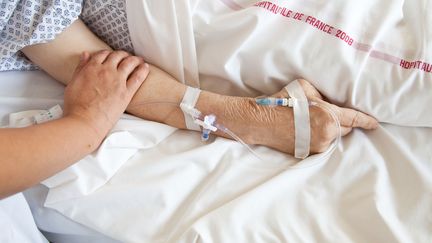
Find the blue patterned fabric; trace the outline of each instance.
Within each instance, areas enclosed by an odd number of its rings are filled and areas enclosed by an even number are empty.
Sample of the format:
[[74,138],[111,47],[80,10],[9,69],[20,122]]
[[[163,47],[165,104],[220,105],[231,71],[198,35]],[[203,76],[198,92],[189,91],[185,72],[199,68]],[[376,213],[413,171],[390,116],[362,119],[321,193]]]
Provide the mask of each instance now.
[[25,46],[48,42],[52,40],[79,17],[86,23],[91,30],[109,45],[116,49],[123,49],[132,52],[133,50],[127,25],[126,14],[126,9],[124,0],[83,0],[3,0],[0,6],[0,71],[13,70],[27,70],[38,69],[19,51]]
[[126,5],[125,0],[85,0],[81,18],[93,32],[114,49],[120,49],[133,53],[133,48],[132,41],[131,41],[127,22]]

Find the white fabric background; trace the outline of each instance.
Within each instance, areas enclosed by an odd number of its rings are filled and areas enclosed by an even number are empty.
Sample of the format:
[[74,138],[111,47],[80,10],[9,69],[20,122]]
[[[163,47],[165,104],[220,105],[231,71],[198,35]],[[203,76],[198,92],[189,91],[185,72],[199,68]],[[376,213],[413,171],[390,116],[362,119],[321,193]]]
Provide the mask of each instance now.
[[26,243],[46,243],[48,242],[44,237],[38,230],[29,207],[25,199],[21,193],[17,194],[4,199],[0,200],[0,242],[7,243],[19,242]]
[[[186,84],[221,93],[228,93],[234,95],[252,95],[271,94],[280,90],[289,82],[298,78],[304,78],[311,81],[318,89],[332,101],[338,104],[359,109],[374,116],[382,122],[407,126],[432,127],[432,116],[427,107],[432,101],[432,74],[415,69],[406,70],[394,64],[373,57],[375,51],[413,61],[422,60],[432,65],[432,33],[431,16],[429,12],[430,0],[408,1],[396,0],[373,1],[339,1],[302,0],[290,1],[278,0],[270,1],[292,10],[313,16],[337,28],[344,30],[357,41],[371,46],[371,51],[367,52],[358,51],[335,37],[316,29],[308,24],[274,14],[262,8],[251,6],[258,1],[253,0],[157,1],[127,1],[129,27],[136,53],[143,56],[149,61],[158,65]],[[242,7],[235,11],[229,8],[228,1]]]

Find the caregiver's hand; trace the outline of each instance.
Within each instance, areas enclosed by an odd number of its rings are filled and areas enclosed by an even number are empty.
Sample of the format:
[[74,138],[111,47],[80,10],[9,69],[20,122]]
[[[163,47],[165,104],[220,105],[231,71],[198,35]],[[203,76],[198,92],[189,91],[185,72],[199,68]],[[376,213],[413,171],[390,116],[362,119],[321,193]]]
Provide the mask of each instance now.
[[65,117],[69,117],[81,121],[91,127],[96,133],[101,140],[114,125],[125,110],[130,101],[149,73],[148,65],[144,63],[142,58],[136,57],[122,51],[101,51],[91,56],[86,52],[82,54],[80,63],[76,69],[72,79],[66,88],[65,93]]
[[[260,106],[255,103],[255,99],[251,98],[227,97],[221,112],[223,114],[221,122],[236,133],[249,144],[255,144],[267,146],[289,154],[294,154],[294,119],[292,109],[284,107],[276,107]],[[318,91],[308,82],[304,80],[299,80],[309,100],[314,101],[333,110],[341,123],[343,136],[349,134],[353,128],[374,129],[378,127],[378,122],[373,118],[363,113],[350,109],[336,106],[325,101]],[[326,110],[313,106],[310,107],[311,135],[311,154],[323,152],[327,149],[338,134],[337,128],[331,115]],[[275,97],[287,97],[288,95],[285,89],[273,95]]]

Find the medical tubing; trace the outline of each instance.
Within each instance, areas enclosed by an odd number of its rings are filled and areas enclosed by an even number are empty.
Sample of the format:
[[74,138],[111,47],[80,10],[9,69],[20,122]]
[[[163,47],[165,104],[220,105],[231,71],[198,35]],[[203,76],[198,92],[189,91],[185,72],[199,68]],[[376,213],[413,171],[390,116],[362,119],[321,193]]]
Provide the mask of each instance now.
[[245,148],[247,148],[250,153],[252,154],[258,159],[264,162],[265,160],[260,157],[252,148],[248,145],[239,137],[233,132],[227,128],[219,124],[216,124],[216,127],[223,132],[230,136],[235,140],[242,144]]
[[[238,142],[242,145],[258,159],[263,162],[265,162],[257,153],[236,134],[221,124],[215,123],[214,126],[224,133],[231,137],[233,139]],[[146,102],[142,102],[135,104],[131,104],[130,107],[132,108],[138,106],[144,105],[161,104],[169,105],[181,108],[179,103],[174,102],[164,101],[150,101]],[[200,118],[198,119],[204,120],[205,116],[201,113],[196,113],[196,117],[194,118]]]
[[302,167],[300,168],[305,168],[314,166],[320,163],[321,162],[325,162],[333,153],[339,145],[342,139],[342,134],[340,122],[336,114],[331,108],[313,101],[309,101],[309,105],[311,106],[315,106],[322,109],[326,111],[330,114],[336,125],[337,131],[337,136],[335,140],[332,144],[331,147],[321,154],[320,158],[316,158],[320,160],[322,160],[315,163],[314,163],[309,166]]
[[[338,133],[336,139],[332,144],[330,148],[325,151],[319,158],[316,158],[317,162],[312,164],[308,166],[304,166],[300,163],[291,167],[292,169],[306,168],[314,166],[322,162],[325,162],[331,155],[335,151],[337,147],[341,142],[342,134],[340,122],[337,116],[334,111],[330,108],[313,101],[309,101],[309,106],[315,106],[324,110],[328,112],[334,121],[336,125],[337,131]],[[238,136],[233,132],[226,127],[220,124],[214,124],[217,128],[241,144],[253,155],[260,161],[265,162],[265,160],[260,156],[247,144]],[[165,101],[149,101],[147,102],[142,102],[135,104],[130,104],[132,108],[136,106],[156,104],[169,105],[181,108],[179,104],[175,102]],[[201,113],[196,113],[196,118],[203,120],[205,116]]]

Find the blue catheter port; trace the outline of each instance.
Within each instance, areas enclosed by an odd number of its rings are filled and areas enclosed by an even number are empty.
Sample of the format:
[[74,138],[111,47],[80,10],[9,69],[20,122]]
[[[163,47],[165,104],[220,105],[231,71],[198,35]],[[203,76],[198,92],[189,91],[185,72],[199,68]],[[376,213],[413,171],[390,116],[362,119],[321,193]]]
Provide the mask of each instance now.
[[263,98],[256,98],[256,104],[264,106],[288,106],[289,104],[289,100],[286,98],[278,98],[270,97],[267,97]]

